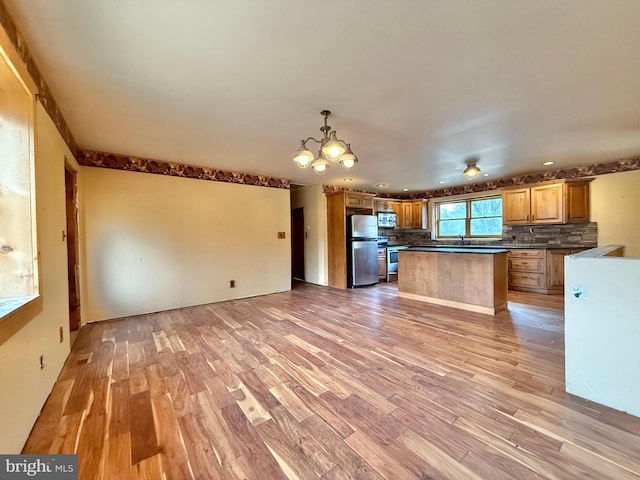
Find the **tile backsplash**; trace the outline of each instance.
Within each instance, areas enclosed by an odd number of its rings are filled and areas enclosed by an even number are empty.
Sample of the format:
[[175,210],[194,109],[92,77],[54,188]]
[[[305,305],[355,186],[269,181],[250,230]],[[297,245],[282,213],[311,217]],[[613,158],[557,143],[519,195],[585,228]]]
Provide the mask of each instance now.
[[502,242],[517,245],[534,245],[539,246],[572,245],[589,247],[593,247],[597,246],[597,223],[591,221],[590,223],[572,224],[526,225],[507,225],[503,226],[503,238]]
[[[503,226],[502,240],[465,240],[465,243],[474,244],[516,245],[523,246],[576,246],[593,247],[597,246],[597,222],[576,224],[549,224],[527,225],[507,225]],[[431,239],[431,232],[419,230],[379,229],[379,235],[387,237],[390,245],[420,245],[458,243],[459,239],[437,240]]]

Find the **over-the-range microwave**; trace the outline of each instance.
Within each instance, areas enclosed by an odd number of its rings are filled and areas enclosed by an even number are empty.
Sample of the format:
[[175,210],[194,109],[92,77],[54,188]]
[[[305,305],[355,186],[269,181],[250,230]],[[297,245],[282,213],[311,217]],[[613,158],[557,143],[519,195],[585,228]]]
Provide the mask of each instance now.
[[396,213],[392,212],[377,212],[377,223],[379,228],[396,228]]

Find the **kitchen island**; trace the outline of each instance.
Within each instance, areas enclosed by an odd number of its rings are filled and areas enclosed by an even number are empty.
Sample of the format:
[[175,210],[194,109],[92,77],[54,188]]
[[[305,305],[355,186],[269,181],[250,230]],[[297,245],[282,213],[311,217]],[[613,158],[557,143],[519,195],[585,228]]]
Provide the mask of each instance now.
[[508,286],[507,263],[508,250],[499,248],[492,249],[467,247],[453,248],[423,247],[411,247],[399,252],[398,275],[398,296],[475,312],[494,315],[507,309],[507,290]]

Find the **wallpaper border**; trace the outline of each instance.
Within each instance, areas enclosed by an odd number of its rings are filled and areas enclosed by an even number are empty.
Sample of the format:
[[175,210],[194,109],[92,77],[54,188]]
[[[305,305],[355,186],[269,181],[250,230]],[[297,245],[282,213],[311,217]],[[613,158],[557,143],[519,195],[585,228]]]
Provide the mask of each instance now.
[[410,199],[423,199],[438,198],[464,194],[496,190],[504,188],[556,180],[581,178],[599,175],[636,170],[640,170],[640,155],[623,159],[569,168],[559,169],[527,174],[477,183],[449,187],[421,192],[405,193],[386,193],[347,189],[339,186],[323,185],[323,191],[325,195],[345,191],[359,191],[365,193],[374,193],[379,198]]
[[84,166],[98,167],[179,177],[240,184],[285,189],[290,189],[290,183],[289,179],[222,170],[213,168],[196,166],[180,163],[156,160],[133,156],[91,151],[82,151],[78,159],[79,163]]

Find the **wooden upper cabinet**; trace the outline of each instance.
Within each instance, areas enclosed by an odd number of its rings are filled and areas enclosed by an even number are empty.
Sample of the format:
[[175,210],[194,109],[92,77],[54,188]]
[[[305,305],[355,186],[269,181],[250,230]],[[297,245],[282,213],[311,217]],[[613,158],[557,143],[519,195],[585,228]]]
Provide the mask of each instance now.
[[503,224],[526,224],[530,222],[530,188],[520,188],[518,189],[504,190],[502,195],[503,197]]
[[506,224],[581,223],[590,221],[589,206],[589,182],[593,179],[581,179],[577,180],[566,180],[503,190],[503,223]]
[[427,229],[427,213],[426,202],[423,200],[416,200],[411,202],[411,228],[420,229]]
[[393,203],[393,210],[396,214],[396,227],[399,228],[403,228],[404,223],[404,219],[403,202],[401,201],[396,201],[394,202]]
[[394,212],[394,202],[393,200],[383,199],[375,199],[375,211],[378,212]]
[[344,192],[345,198],[345,204],[347,208],[370,209],[372,214],[374,206],[373,195],[361,193]]
[[427,201],[423,200],[388,200],[376,199],[376,211],[390,211],[396,213],[396,228],[403,229],[428,229],[428,218]]
[[589,208],[590,204],[589,190],[589,181],[584,182],[571,182],[566,184],[566,198],[567,210],[566,223],[584,223],[590,221],[590,212]]
[[412,228],[412,206],[410,202],[402,202],[402,208],[403,212],[402,225],[401,223],[402,228]]
[[532,223],[564,223],[563,195],[565,183],[559,183],[555,184],[549,184],[531,187],[531,219]]

